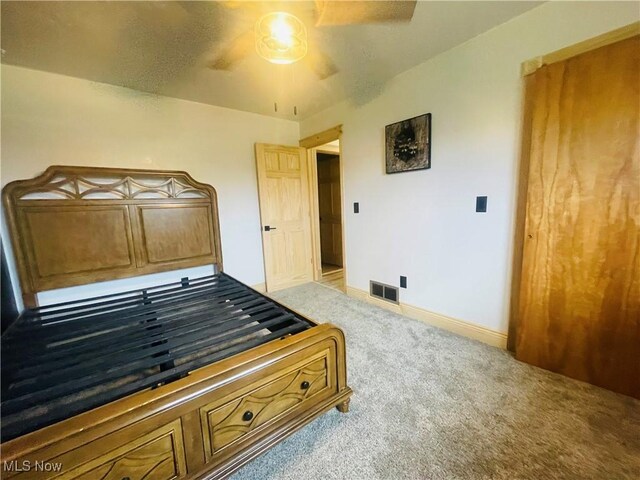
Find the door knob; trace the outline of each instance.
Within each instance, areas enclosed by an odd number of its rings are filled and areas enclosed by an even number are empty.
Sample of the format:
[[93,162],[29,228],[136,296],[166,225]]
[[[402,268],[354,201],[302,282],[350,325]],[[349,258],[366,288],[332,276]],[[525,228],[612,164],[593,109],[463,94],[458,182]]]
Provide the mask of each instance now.
[[269,231],[274,230],[278,229],[277,228],[269,226],[270,225],[268,225],[264,227],[264,230],[268,232]]

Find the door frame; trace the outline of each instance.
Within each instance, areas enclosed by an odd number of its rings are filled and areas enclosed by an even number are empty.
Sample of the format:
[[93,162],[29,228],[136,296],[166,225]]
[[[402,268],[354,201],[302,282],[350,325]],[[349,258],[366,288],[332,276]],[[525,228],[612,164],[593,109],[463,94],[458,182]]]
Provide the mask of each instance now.
[[521,284],[523,254],[525,241],[524,236],[524,229],[526,218],[526,204],[529,176],[529,168],[531,140],[532,106],[531,100],[533,87],[531,75],[543,66],[566,60],[577,55],[624,40],[640,34],[640,22],[635,22],[630,24],[558,50],[525,61],[521,64],[522,90],[522,107],[520,134],[520,148],[517,181],[514,233],[514,245],[512,255],[512,264],[507,349],[515,354],[517,334],[519,322],[519,299]]
[[338,152],[327,152],[330,153],[338,153],[340,161],[340,183],[341,205],[341,233],[343,264],[343,271],[345,274],[345,286],[346,284],[346,270],[347,262],[346,258],[345,225],[344,167],[342,147],[342,125],[338,125],[334,127],[302,139],[299,142],[299,146],[306,148],[307,152],[309,187],[308,189],[311,220],[312,254],[313,273],[314,281],[319,281],[322,277],[321,250],[319,212],[317,160],[316,154],[319,146],[337,140],[339,141],[339,147]]

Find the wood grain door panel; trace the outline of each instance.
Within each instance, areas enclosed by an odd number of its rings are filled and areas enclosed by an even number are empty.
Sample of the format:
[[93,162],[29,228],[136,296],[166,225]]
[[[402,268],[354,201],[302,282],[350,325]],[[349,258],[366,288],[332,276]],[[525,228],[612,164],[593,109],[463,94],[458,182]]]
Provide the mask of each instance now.
[[338,155],[318,154],[318,197],[321,249],[322,262],[339,266],[343,266],[342,242],[342,211],[340,176],[340,159]]
[[[292,228],[281,231],[272,231],[270,236],[269,243],[270,254],[272,258],[278,258],[272,264],[271,277],[282,282],[303,282],[307,280],[308,276],[308,251],[305,244],[306,236],[306,232]],[[282,252],[286,252],[285,256]]]
[[640,397],[640,264],[639,260],[640,186],[640,37],[635,37],[538,69],[526,95],[532,95],[531,140],[516,348],[516,356],[520,360],[629,395]]
[[[311,242],[306,154],[304,148],[256,144],[256,156],[261,218],[266,281],[268,290],[272,291],[310,281],[313,275],[311,259]],[[268,232],[263,229],[267,226],[271,227]]]
[[340,266],[344,266],[343,259],[343,238],[342,223],[334,224],[332,233],[333,249],[335,253],[336,257],[336,265]]

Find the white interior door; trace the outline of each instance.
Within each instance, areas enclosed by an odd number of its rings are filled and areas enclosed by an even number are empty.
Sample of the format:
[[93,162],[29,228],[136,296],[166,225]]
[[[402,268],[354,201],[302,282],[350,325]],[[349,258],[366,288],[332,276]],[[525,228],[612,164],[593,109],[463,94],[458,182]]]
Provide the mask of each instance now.
[[272,291],[312,281],[313,277],[309,205],[308,178],[306,149],[299,147],[262,144],[256,144],[256,158],[265,271],[267,291]]

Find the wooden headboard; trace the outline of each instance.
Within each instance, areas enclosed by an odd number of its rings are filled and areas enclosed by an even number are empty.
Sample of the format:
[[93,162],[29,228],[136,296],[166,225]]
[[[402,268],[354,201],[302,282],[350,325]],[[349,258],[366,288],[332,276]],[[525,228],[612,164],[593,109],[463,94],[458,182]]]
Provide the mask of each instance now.
[[35,293],[40,291],[209,264],[214,264],[222,271],[222,257],[216,192],[213,187],[197,182],[186,172],[87,167],[51,166],[37,178],[9,183],[3,190],[3,199],[25,305],[35,306]]

